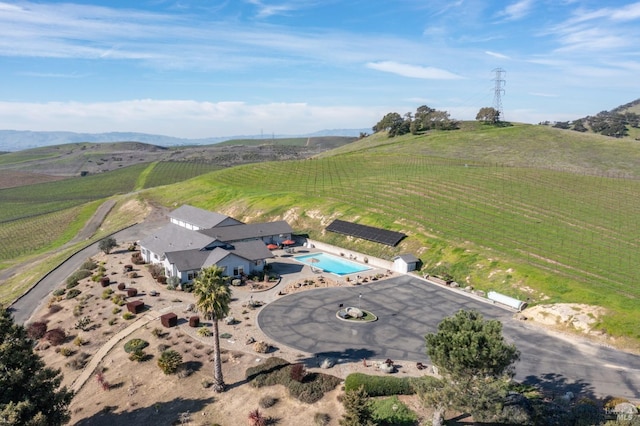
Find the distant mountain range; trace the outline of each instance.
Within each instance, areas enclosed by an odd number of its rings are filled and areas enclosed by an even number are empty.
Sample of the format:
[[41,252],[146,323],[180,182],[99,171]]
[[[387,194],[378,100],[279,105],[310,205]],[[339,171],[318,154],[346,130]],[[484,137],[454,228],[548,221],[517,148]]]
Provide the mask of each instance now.
[[139,142],[162,146],[199,145],[208,145],[236,139],[277,139],[297,137],[310,137],[339,136],[356,137],[363,133],[368,133],[371,129],[335,129],[331,130],[323,130],[312,133],[299,135],[244,135],[221,137],[214,137],[194,139],[170,137],[170,136],[130,132],[82,133],[59,131],[34,131],[0,130],[0,151],[17,151],[45,146],[84,142]]

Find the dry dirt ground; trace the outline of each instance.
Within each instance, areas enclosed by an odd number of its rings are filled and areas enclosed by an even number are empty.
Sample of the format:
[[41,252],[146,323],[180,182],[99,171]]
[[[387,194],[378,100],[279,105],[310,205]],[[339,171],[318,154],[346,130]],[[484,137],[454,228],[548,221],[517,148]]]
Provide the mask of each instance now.
[[[109,299],[101,298],[105,288],[88,278],[82,280],[77,288],[81,292],[76,298],[54,297],[32,317],[32,321],[47,321],[48,329],[61,328],[68,334],[65,343],[54,347],[41,340],[36,348],[48,365],[63,370],[65,385],[78,391],[70,407],[72,414],[71,424],[90,425],[135,423],[159,425],[180,424],[188,419],[192,425],[216,424],[233,426],[247,424],[249,411],[259,408],[259,400],[265,396],[275,397],[278,401],[272,408],[260,409],[264,415],[276,420],[278,425],[312,425],[315,413],[330,414],[332,425],[337,425],[344,409],[337,398],[342,391],[340,386],[317,403],[306,404],[289,397],[283,385],[256,389],[245,382],[245,370],[272,355],[294,362],[310,356],[277,343],[278,349],[265,355],[257,353],[246,343],[249,338],[270,343],[256,326],[256,316],[260,308],[252,308],[247,304],[251,300],[267,303],[280,292],[306,291],[314,286],[297,286],[307,278],[303,275],[281,282],[267,291],[251,291],[248,286],[234,287],[230,316],[237,320],[232,326],[220,321],[220,332],[232,335],[220,340],[223,351],[223,371],[228,390],[218,395],[202,384],[211,380],[213,371],[211,337],[202,337],[188,323],[188,318],[197,314],[188,310],[194,301],[191,294],[179,291],[170,291],[152,279],[144,264],[133,266],[139,276],[135,278],[124,272],[124,264],[131,264],[131,255],[125,242],[109,254],[96,256],[93,260],[104,265],[114,294],[127,294],[117,289],[118,282],[137,290],[139,294],[126,300],[143,300],[147,309],[130,320],[122,319],[127,306],[118,306]],[[169,347],[182,353],[185,368],[180,374],[164,375],[156,364],[161,348]],[[369,360],[367,368],[362,362],[339,364],[322,372],[345,378],[349,373],[357,371],[381,375],[372,364],[376,360]],[[145,350],[150,359],[142,362],[130,361],[123,345],[132,338],[141,338],[150,344]],[[165,312],[177,313],[179,320],[178,327],[163,328],[158,317]],[[406,362],[396,376],[418,376],[422,374],[413,364]],[[414,397],[408,397],[405,402],[422,416],[429,415]],[[100,370],[111,387],[104,391],[95,376]],[[92,319],[85,331],[74,327],[83,316]],[[332,280],[326,278],[322,286],[335,285]],[[204,327],[211,327],[210,322],[204,322]],[[83,369],[81,358],[86,358]],[[160,294],[151,296],[152,290]]]

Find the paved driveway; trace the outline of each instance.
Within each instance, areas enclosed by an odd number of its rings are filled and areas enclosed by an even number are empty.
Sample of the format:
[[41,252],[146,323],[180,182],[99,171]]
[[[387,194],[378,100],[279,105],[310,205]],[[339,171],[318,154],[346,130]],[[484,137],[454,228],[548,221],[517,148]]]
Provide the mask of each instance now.
[[[513,318],[512,312],[469,296],[432,284],[413,276],[402,276],[361,286],[327,288],[302,292],[283,297],[265,306],[258,317],[258,324],[267,336],[277,342],[299,350],[315,354],[320,358],[329,356],[358,360],[365,358],[404,360],[429,362],[425,352],[424,335],[436,331],[440,321],[460,309],[476,309],[488,319],[498,319],[503,321],[505,338],[515,344],[521,352],[521,359],[517,365],[516,379],[545,386],[560,391],[571,390],[576,393],[623,396],[629,398],[640,398],[640,357],[611,349],[582,340],[566,339]],[[357,324],[339,320],[335,317],[340,305],[361,307],[379,316],[378,322]]]

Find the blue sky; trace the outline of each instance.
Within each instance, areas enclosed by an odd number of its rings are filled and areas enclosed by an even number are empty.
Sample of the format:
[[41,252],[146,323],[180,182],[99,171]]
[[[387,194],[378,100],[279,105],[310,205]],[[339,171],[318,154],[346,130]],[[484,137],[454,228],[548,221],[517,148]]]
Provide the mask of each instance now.
[[30,2],[0,0],[0,129],[29,130],[62,130],[82,132],[134,131],[190,138],[252,134],[299,134],[324,129],[369,128],[388,112],[413,112],[420,104],[447,111],[456,119],[474,119],[479,108],[494,104],[494,68],[506,70],[502,101],[505,120],[533,123],[569,120],[611,109],[640,97],[640,2],[607,0],[537,0],[503,1],[475,0],[174,0]]

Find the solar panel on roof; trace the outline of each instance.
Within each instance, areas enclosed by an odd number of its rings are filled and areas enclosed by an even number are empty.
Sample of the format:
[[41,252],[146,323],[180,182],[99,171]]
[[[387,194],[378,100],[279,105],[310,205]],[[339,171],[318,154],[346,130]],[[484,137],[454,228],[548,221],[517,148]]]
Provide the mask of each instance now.
[[336,219],[325,228],[329,231],[364,239],[375,242],[391,246],[397,245],[402,239],[406,237],[405,233],[396,232],[370,226],[357,224]]

